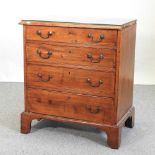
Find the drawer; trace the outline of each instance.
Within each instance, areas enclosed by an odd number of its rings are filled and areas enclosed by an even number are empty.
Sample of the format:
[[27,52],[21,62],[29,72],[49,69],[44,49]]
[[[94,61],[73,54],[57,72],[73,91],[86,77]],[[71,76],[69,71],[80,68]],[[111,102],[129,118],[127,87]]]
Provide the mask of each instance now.
[[57,46],[42,44],[27,44],[26,49],[27,57],[27,61],[32,62],[37,62],[47,64],[54,64],[52,63],[66,65],[66,64],[70,65],[81,66],[87,66],[88,68],[92,68],[96,69],[101,70],[105,67],[112,68],[115,66],[115,50],[106,49],[100,48],[87,48],[77,47],[61,46]]
[[29,40],[45,41],[48,42],[48,41],[53,42],[73,43],[88,44],[92,44],[103,45],[107,44],[111,45],[115,45],[117,38],[117,31],[115,30],[111,30],[93,29],[71,28],[53,27],[35,26],[27,26],[26,33],[26,39]]
[[29,88],[27,91],[29,112],[30,111],[32,112],[63,117],[64,117],[76,119],[85,120],[98,123],[112,123],[113,121],[114,110],[113,105],[113,99],[109,98],[85,96],[80,95],[76,95],[69,93],[60,92],[43,90],[37,89],[33,89]]
[[79,94],[87,94],[101,96],[106,96],[113,97],[114,93],[114,81],[115,77],[113,72],[108,72],[92,71],[80,69],[75,69],[60,67],[53,67],[37,65],[32,65],[32,64],[27,66],[27,83],[29,86],[45,88],[57,90],[75,92]]

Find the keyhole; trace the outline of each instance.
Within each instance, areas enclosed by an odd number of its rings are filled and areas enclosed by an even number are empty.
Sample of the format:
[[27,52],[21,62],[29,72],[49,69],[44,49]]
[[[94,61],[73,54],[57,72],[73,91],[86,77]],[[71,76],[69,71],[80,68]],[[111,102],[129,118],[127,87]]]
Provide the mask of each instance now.
[[70,72],[67,73],[70,75]]

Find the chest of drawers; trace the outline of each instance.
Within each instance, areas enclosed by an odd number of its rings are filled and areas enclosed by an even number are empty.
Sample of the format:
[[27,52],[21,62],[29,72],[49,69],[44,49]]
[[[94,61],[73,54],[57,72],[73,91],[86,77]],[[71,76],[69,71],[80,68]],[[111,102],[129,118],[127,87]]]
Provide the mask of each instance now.
[[103,22],[98,24],[59,22],[55,22],[24,20],[20,22],[24,28],[24,55],[25,103],[25,109],[21,116],[21,133],[30,133],[31,125],[32,120],[48,119],[57,121],[84,124],[93,126],[107,133],[107,143],[112,148],[118,148],[120,144],[121,134],[121,130],[123,126],[132,128],[134,124],[134,107],[132,106],[133,92],[134,62],[135,39],[136,31],[136,21],[124,21],[105,23]]

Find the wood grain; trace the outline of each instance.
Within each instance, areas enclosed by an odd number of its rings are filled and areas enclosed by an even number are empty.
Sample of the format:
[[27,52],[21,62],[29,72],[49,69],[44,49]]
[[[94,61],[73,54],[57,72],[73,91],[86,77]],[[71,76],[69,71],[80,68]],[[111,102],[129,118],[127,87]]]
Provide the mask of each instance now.
[[[77,47],[59,46],[50,45],[44,44],[39,44],[27,43],[26,48],[27,58],[28,62],[37,63],[41,63],[49,65],[56,64],[61,64],[62,66],[71,65],[78,66],[82,66],[82,68],[89,66],[94,69],[99,70],[104,70],[106,66],[107,70],[109,70],[115,67],[115,59],[116,51],[111,49],[97,48],[88,47],[88,48]],[[93,58],[88,58],[88,57],[91,53],[92,57]],[[104,58],[100,59],[100,57],[102,54]],[[40,52],[38,55],[38,51]],[[51,52],[51,54],[48,53]]]
[[121,141],[121,129],[123,126],[125,121],[132,116],[134,109],[133,107],[128,110],[128,111],[116,125],[110,125],[103,123],[102,124],[90,121],[86,121],[82,120],[68,118],[62,117],[58,117],[50,115],[46,115],[37,113],[29,112],[23,112],[21,115],[21,133],[26,134],[30,132],[31,126],[28,126],[31,124],[32,120],[48,119],[54,121],[62,122],[73,123],[77,123],[83,125],[88,125],[93,126],[99,129],[107,134],[107,142],[110,147],[114,149],[118,149],[120,145]]
[[[105,22],[100,23],[100,22],[94,24],[88,23],[87,24],[85,23],[69,22],[64,22],[48,21],[44,21],[28,20],[23,20],[19,23],[23,25],[40,26],[44,26],[61,27],[66,27],[83,28],[88,28],[99,29],[103,29],[110,30],[108,29],[116,30],[120,30],[122,29],[136,24],[136,20],[127,20],[129,21],[125,20],[125,21],[120,23],[120,21],[116,20],[118,21],[111,21],[111,18],[109,23],[104,23]],[[112,24],[110,24],[110,23],[114,23]]]
[[[27,85],[30,86],[43,88],[61,91],[65,91],[74,92],[82,94],[87,94],[91,95],[102,96],[113,97],[114,95],[114,80],[115,78],[114,73],[110,72],[105,73],[97,71],[93,71],[93,72],[85,70],[79,69],[72,69],[60,67],[55,68],[55,67],[44,66],[40,65],[32,65],[32,64],[27,66]],[[88,83],[86,79],[90,79],[93,83]],[[42,78],[38,77],[38,74],[42,74]],[[101,79],[103,82],[102,84],[98,84]],[[49,81],[49,76],[53,77]]]
[[117,102],[117,121],[119,121],[132,105],[133,103],[133,94],[134,76],[134,67],[135,49],[136,26],[134,25],[132,26],[127,28],[120,32],[121,33],[119,51],[120,52],[119,55],[117,62],[118,63],[118,67],[117,72],[119,72],[118,75],[117,79],[118,85],[117,90],[118,90]]
[[109,114],[112,115],[114,110],[113,105],[113,99],[111,98],[107,98],[99,97],[101,98],[90,96],[84,95],[77,95],[69,93],[59,92],[55,91],[51,91],[36,89],[30,89],[29,87],[28,92],[28,102],[30,111],[33,112],[43,114],[58,116],[64,117],[77,119],[81,120],[85,120],[93,122],[111,124],[114,122],[112,117],[109,117]]
[[[66,28],[58,27],[53,27],[35,26],[27,26],[27,30],[26,39],[28,40],[32,40],[48,42],[63,42],[72,44],[74,43],[78,44],[83,43],[81,44],[103,45],[107,44],[110,45],[115,45],[117,38],[117,31],[115,30],[102,30],[86,29],[70,28],[64,27]],[[49,32],[51,32],[54,34],[50,36],[48,37],[50,38],[44,39],[42,37],[47,37]],[[96,41],[100,40],[100,35],[104,35],[104,39],[96,43]],[[35,32],[40,31],[42,36],[41,38],[37,33]],[[88,34],[92,34],[93,38],[93,39],[88,37]]]
[[77,123],[85,125],[91,125],[96,127],[107,134],[107,142],[110,147],[115,149],[119,148],[121,140],[121,130],[124,125],[130,128],[134,127],[134,120],[135,110],[132,103],[133,97],[134,62],[135,41],[136,29],[136,20],[118,26],[110,25],[75,24],[71,23],[43,22],[37,21],[29,22],[23,21],[20,23],[24,25],[24,75],[25,105],[25,109],[21,116],[21,133],[26,134],[30,132],[32,120],[48,119],[63,122]]

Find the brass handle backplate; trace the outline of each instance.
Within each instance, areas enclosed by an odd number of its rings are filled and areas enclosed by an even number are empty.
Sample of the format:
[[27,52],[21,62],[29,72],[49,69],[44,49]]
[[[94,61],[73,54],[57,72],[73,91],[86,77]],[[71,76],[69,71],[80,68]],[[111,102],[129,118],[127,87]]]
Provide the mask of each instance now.
[[42,38],[42,39],[46,39],[50,38],[53,34],[53,32],[49,31],[48,31],[47,35],[43,35],[41,31],[39,29],[38,31],[37,29],[36,34]]
[[48,75],[46,79],[45,79],[43,74],[39,73],[38,72],[37,77],[38,77],[40,81],[45,82],[46,82],[50,81],[53,77],[50,75]]
[[97,43],[98,43],[105,39],[105,37],[102,33],[99,37],[99,39],[95,40],[93,34],[92,33],[88,33],[87,37],[91,39],[92,42]]
[[100,112],[101,110],[101,109],[98,105],[96,108],[92,108],[92,107],[87,105],[86,108],[87,111],[93,114],[96,114]]
[[43,54],[42,54],[41,50],[37,49],[36,52],[40,57],[44,59],[48,59],[52,56],[52,52],[50,51],[48,51],[46,56]]
[[99,87],[102,83],[103,85],[103,81],[101,80],[100,79],[97,83],[93,83],[91,79],[88,78],[86,81],[91,87]]
[[95,57],[94,59],[92,53],[88,53],[87,56],[88,59],[93,63],[99,63],[103,58],[104,60],[104,55],[102,54],[100,54],[98,58],[95,59]]

